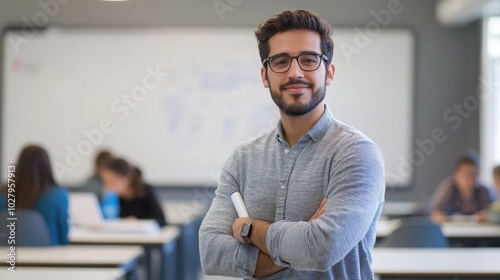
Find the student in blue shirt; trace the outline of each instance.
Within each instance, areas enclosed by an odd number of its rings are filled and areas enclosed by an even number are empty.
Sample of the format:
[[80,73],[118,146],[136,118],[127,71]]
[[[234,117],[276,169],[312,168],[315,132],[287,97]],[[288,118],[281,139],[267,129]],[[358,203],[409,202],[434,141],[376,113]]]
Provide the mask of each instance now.
[[159,226],[162,227],[166,225],[165,216],[163,211],[156,197],[152,186],[144,182],[141,171],[137,167],[133,166],[123,159],[113,159],[106,164],[101,173],[102,179],[104,183],[104,188],[115,193],[119,196],[120,217],[130,219],[151,219],[156,220]]
[[[68,191],[58,186],[53,175],[48,154],[42,147],[31,145],[23,149],[15,166],[15,181],[16,209],[32,209],[38,211],[44,219],[47,225],[50,235],[51,245],[59,245],[68,244]],[[0,212],[7,210],[6,188],[0,192]]]

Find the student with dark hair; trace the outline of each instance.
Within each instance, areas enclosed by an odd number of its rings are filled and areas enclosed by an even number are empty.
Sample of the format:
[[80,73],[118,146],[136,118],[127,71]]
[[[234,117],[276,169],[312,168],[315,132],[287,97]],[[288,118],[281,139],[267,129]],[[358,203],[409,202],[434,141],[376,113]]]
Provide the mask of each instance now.
[[[68,243],[68,192],[67,190],[58,186],[54,178],[48,154],[42,147],[31,145],[25,147],[20,154],[15,169],[14,175],[15,181],[16,209],[32,209],[40,213],[47,225],[49,232],[52,245],[60,245]],[[0,194],[0,212],[7,210],[7,202],[6,193]]]
[[[383,158],[380,150],[375,143],[358,130],[336,119],[325,102],[326,87],[332,84],[335,68],[332,63],[333,51],[332,30],[328,23],[317,14],[305,10],[283,11],[260,24],[255,32],[262,64],[260,70],[263,87],[269,90],[271,98],[279,109],[280,119],[273,131],[238,145],[222,169],[215,197],[199,231],[200,254],[204,273],[250,279],[256,278],[273,279],[374,279],[371,263],[371,251],[375,242],[375,228],[383,206],[385,187]],[[230,197],[233,192],[240,192],[250,217],[238,217]]]
[[432,198],[431,205],[431,218],[436,222],[442,222],[448,220],[450,216],[455,214],[468,215],[474,215],[477,221],[486,221],[486,214],[485,210],[491,202],[491,197],[487,188],[478,183],[478,164],[476,160],[470,156],[463,156],[456,161],[454,172],[452,176],[442,181],[436,190]]
[[105,165],[100,173],[103,180],[105,189],[113,191],[119,196],[120,204],[120,218],[155,219],[161,227],[166,225],[164,214],[156,198],[152,187],[144,182],[140,169],[131,165],[126,161],[122,159],[112,159]]
[[79,191],[95,193],[100,200],[102,200],[103,196],[104,189],[103,184],[101,173],[104,168],[113,158],[112,154],[106,150],[101,150],[97,155],[95,159],[94,169],[94,173],[91,178],[86,181],[84,185]]

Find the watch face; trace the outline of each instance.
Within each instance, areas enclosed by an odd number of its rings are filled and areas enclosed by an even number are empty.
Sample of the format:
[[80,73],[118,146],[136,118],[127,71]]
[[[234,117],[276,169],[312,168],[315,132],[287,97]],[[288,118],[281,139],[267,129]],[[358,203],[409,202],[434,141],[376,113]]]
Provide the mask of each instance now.
[[245,223],[244,223],[242,228],[241,235],[241,236],[246,237],[247,237],[249,233],[250,227],[251,224]]

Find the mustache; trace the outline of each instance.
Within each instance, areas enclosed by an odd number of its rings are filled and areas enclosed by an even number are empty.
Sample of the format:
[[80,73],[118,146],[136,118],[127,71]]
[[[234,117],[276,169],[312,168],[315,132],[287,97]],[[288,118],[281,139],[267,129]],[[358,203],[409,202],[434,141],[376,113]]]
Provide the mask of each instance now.
[[284,90],[285,88],[289,86],[298,84],[305,85],[309,87],[312,87],[312,84],[304,81],[302,80],[293,79],[291,80],[290,80],[286,83],[280,86],[280,90]]

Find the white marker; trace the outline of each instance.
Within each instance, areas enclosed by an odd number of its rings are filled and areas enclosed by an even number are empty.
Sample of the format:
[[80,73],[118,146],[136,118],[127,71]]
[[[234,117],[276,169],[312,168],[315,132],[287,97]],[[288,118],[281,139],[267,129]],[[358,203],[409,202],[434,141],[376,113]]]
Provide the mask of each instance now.
[[235,207],[239,217],[249,217],[249,215],[243,201],[240,193],[239,192],[235,192],[231,194],[231,199]]

